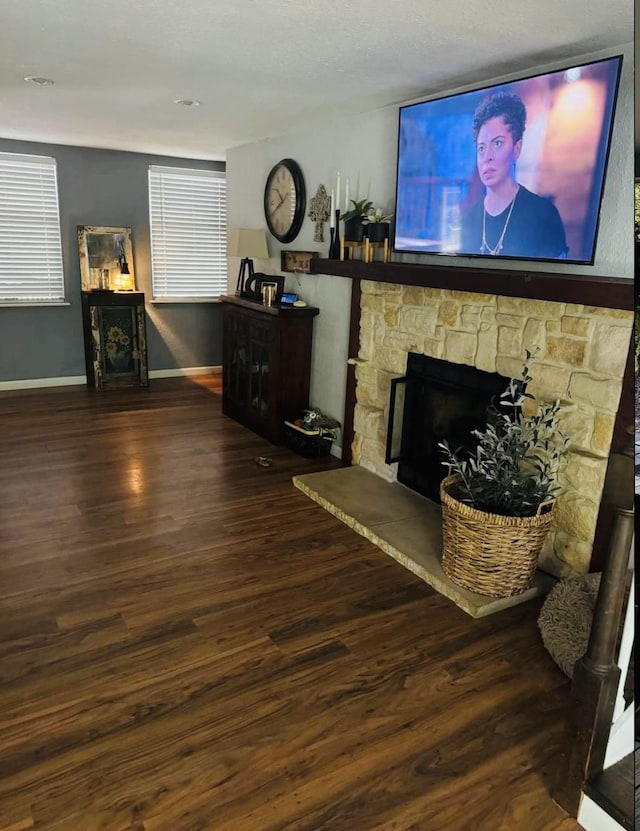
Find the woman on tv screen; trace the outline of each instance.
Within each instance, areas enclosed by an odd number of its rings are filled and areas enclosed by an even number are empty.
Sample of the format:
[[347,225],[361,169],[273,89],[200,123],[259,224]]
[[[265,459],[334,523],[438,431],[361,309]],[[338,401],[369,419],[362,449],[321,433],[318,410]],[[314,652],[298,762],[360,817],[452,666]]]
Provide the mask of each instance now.
[[516,181],[515,165],[521,153],[526,120],[526,108],[520,97],[512,93],[498,92],[483,100],[475,111],[473,123],[477,168],[485,193],[483,198],[462,213],[461,252],[536,258],[558,258],[567,256],[565,230],[558,211],[551,201],[535,194]]

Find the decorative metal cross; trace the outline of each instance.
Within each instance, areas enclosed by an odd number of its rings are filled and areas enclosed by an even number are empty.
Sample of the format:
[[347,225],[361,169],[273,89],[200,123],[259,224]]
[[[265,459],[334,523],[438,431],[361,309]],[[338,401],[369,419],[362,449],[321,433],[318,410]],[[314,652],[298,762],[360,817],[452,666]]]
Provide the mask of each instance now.
[[329,218],[330,212],[330,198],[326,191],[325,186],[321,184],[318,188],[316,194],[310,201],[310,205],[309,218],[315,221],[315,227],[314,242],[324,242],[324,231],[323,226],[325,221]]

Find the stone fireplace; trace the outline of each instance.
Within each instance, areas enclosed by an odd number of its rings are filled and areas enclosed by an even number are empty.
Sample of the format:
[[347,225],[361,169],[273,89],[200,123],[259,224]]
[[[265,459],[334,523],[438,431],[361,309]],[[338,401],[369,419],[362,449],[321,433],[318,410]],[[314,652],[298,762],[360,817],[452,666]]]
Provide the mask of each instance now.
[[571,440],[571,452],[561,477],[555,523],[547,538],[540,562],[541,569],[557,576],[585,573],[588,569],[633,322],[632,312],[571,303],[517,298],[362,280],[359,353],[356,369],[356,403],[354,421],[353,462],[391,482],[397,480],[397,464],[385,464],[391,380],[405,373],[408,353],[416,353],[508,377],[520,375],[526,348],[538,354],[530,369],[533,380],[529,388],[539,401],[560,399],[562,403],[562,427]]

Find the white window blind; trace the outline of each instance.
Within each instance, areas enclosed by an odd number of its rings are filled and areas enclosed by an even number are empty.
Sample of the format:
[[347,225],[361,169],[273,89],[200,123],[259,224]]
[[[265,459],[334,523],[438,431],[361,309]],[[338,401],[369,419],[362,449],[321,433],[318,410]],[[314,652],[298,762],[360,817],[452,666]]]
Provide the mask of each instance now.
[[60,229],[56,167],[55,158],[7,153],[0,153],[0,303],[59,302],[64,301],[64,281]]
[[149,166],[149,189],[153,294],[154,298],[179,299],[214,297],[226,293],[227,285],[226,176],[224,172],[216,171]]

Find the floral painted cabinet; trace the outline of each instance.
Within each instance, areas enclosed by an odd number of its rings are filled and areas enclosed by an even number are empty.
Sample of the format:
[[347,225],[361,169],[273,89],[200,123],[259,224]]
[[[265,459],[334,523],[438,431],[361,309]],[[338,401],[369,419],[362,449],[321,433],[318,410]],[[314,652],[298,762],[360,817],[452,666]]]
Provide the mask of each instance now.
[[148,386],[148,377],[144,293],[138,292],[82,291],[82,302],[87,384],[98,389],[117,386]]

